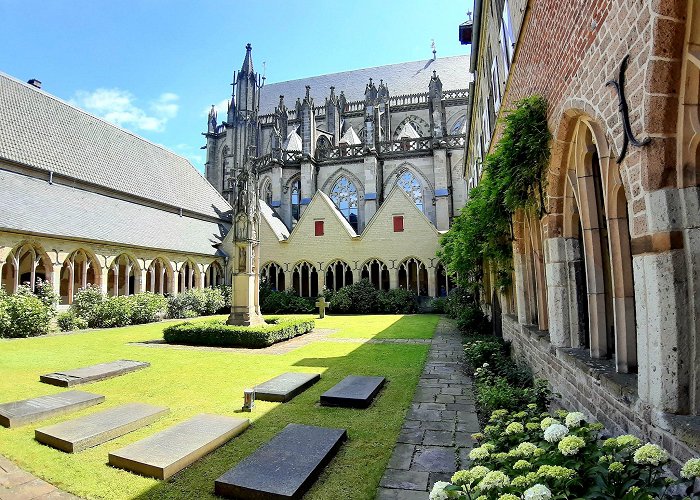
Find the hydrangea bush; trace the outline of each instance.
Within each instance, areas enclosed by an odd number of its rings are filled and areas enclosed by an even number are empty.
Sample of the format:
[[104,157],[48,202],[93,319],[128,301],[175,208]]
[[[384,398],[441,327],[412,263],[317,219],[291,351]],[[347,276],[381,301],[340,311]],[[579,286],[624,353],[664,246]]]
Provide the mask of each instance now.
[[588,421],[583,413],[559,410],[553,414],[540,412],[537,404],[528,404],[523,411],[513,412],[503,409],[494,411],[482,432],[471,436],[480,444],[469,453],[472,466],[468,469],[457,471],[448,482],[436,482],[429,499],[490,500],[606,499],[633,500],[668,499],[700,499],[700,495],[693,492],[694,480],[700,476],[700,459],[691,459],[683,466],[678,481],[664,475],[663,466],[670,460],[668,455],[661,447],[650,443],[644,444],[635,436],[627,435],[601,440],[602,424]]

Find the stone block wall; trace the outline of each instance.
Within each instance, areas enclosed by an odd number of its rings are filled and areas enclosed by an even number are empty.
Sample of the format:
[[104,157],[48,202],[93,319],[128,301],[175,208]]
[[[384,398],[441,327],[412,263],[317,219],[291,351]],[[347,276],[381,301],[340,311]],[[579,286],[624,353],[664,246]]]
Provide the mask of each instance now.
[[605,360],[592,360],[584,349],[566,348],[556,348],[550,343],[547,333],[530,326],[521,325],[513,315],[502,315],[503,338],[511,342],[515,359],[528,365],[536,377],[548,380],[554,393],[561,395],[554,402],[555,406],[583,412],[601,422],[612,436],[630,433],[638,436],[642,439],[664,447],[672,457],[672,468],[676,469],[687,460],[700,455],[700,417],[679,416],[667,414],[657,411],[636,396],[636,375],[615,373],[614,362]]

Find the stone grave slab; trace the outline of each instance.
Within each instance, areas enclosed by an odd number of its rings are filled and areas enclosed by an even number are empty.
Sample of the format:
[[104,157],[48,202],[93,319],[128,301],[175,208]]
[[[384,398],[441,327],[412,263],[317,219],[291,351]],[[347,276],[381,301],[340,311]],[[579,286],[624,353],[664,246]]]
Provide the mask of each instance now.
[[254,387],[256,400],[278,402],[286,402],[292,399],[320,380],[320,374],[297,373],[287,372]]
[[320,400],[321,405],[326,406],[335,406],[357,408],[367,408],[371,403],[380,390],[386,380],[384,377],[370,376],[348,376],[333,387],[321,395]]
[[40,377],[40,381],[52,385],[64,387],[69,387],[80,384],[107,379],[118,376],[150,366],[148,362],[144,362],[129,360],[119,360],[111,362],[98,364],[86,367],[42,375]]
[[66,392],[24,400],[0,404],[0,425],[13,428],[31,423],[40,420],[76,411],[103,402],[106,398],[101,395],[79,391],[68,391]]
[[325,465],[331,460],[347,437],[346,430],[294,424],[289,424],[266,444],[259,448],[236,466],[224,474],[215,481],[215,494],[222,496],[243,499],[299,499],[310,487],[316,479]]
[[250,420],[210,414],[199,414],[183,422],[113,452],[109,453],[109,465],[131,471],[142,475],[159,479],[166,479],[222,445],[245,430],[249,425]]
[[130,403],[103,411],[35,430],[35,439],[40,442],[69,453],[75,453],[106,442],[150,424],[169,411],[168,408],[140,403]]

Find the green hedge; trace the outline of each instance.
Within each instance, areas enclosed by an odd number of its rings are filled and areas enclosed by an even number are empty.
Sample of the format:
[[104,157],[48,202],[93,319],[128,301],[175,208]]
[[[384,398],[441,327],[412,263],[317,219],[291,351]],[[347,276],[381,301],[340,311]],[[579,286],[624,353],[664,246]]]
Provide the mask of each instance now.
[[314,320],[310,318],[290,318],[266,317],[266,325],[254,327],[233,326],[225,324],[225,320],[214,320],[198,322],[185,322],[170,326],[164,329],[164,339],[167,343],[176,344],[224,347],[235,347],[262,348],[310,332],[315,326]]
[[51,283],[37,279],[34,292],[27,285],[20,285],[15,293],[10,295],[0,288],[0,338],[15,338],[30,337],[48,334],[51,329],[51,322],[56,314],[55,307],[59,299],[53,290]]

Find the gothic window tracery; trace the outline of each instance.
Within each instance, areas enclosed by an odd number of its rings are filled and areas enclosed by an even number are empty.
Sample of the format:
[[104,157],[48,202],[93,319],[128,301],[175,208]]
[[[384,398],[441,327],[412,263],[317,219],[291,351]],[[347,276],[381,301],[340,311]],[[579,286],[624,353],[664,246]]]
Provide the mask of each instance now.
[[332,189],[330,195],[331,199],[351,225],[356,232],[358,229],[358,194],[356,186],[347,177],[343,176],[337,180]]
[[327,266],[326,275],[325,284],[326,288],[333,291],[337,291],[344,287],[353,283],[353,276],[351,268],[345,261],[338,260]]
[[273,262],[264,265],[261,271],[261,279],[274,291],[285,291],[285,275],[281,266]]
[[272,186],[270,181],[266,180],[263,185],[262,191],[261,194],[261,198],[266,202],[268,206],[272,206]]
[[412,172],[406,170],[399,175],[397,183],[409,196],[420,210],[424,211],[423,191],[421,182],[414,176]]

